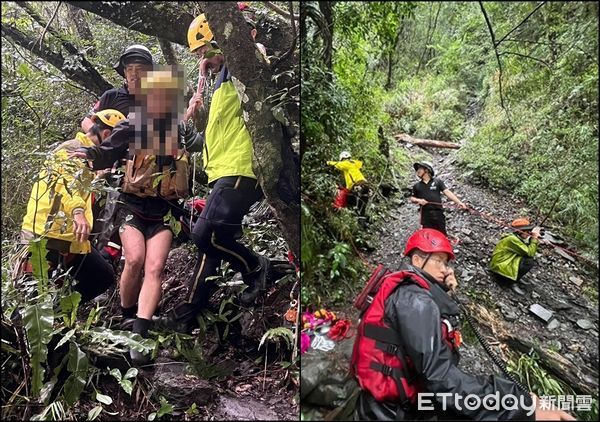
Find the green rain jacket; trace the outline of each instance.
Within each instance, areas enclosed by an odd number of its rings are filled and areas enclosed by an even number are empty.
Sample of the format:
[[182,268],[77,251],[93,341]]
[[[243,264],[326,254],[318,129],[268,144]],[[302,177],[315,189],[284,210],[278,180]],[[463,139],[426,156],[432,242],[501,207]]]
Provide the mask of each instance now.
[[516,282],[520,261],[524,256],[532,257],[536,254],[539,243],[537,239],[533,238],[528,243],[513,232],[509,234],[504,234],[502,238],[497,244],[492,254],[492,258],[490,264],[490,270],[493,272],[510,279]]

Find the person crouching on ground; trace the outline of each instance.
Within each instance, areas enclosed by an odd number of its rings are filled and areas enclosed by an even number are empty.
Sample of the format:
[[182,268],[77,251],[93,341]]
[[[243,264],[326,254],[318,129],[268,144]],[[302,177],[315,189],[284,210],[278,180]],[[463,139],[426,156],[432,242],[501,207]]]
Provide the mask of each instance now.
[[519,294],[524,294],[523,290],[519,287],[519,284],[527,284],[522,280],[523,276],[529,272],[535,264],[534,257],[538,248],[541,228],[533,225],[526,218],[520,218],[515,220],[511,223],[512,233],[504,234],[499,242],[495,246],[490,263],[490,270],[498,282],[510,284],[513,291]]
[[99,144],[110,135],[116,125],[126,117],[117,110],[109,109],[96,112],[91,117],[91,125],[86,133],[80,132],[76,134],[75,138],[64,142],[54,149],[52,158],[46,162],[45,169],[40,172],[38,179],[33,186],[22,225],[22,242],[27,242],[37,237],[45,237],[47,241],[47,253],[46,258],[55,269],[61,262],[67,270],[73,268],[71,275],[79,283],[74,286],[74,290],[80,293],[82,302],[89,301],[107,290],[115,281],[114,269],[90,243],[89,238],[93,224],[91,182],[94,176],[82,160],[70,160],[67,154],[81,147],[90,147]]

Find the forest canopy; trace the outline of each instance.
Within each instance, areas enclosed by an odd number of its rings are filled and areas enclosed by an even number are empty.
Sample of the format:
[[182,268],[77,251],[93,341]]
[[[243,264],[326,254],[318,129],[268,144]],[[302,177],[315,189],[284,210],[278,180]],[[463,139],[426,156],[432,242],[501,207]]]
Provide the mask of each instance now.
[[[338,175],[326,169],[325,161],[337,158],[341,150],[348,150],[369,165],[370,179],[376,183],[387,182],[406,189],[413,170],[393,135],[405,133],[414,137],[460,143],[458,158],[465,175],[491,187],[515,193],[527,203],[529,217],[563,229],[589,257],[598,258],[598,3],[578,2],[304,2],[303,6],[302,67],[303,100],[302,115],[302,245],[306,303],[320,302],[326,295],[331,302],[344,298],[348,281],[364,270],[353,243],[360,243],[365,236],[348,213],[333,213],[331,206]],[[378,127],[387,135],[393,164],[400,177],[392,177],[384,156],[379,150]],[[383,212],[385,204],[372,205],[373,216]]]

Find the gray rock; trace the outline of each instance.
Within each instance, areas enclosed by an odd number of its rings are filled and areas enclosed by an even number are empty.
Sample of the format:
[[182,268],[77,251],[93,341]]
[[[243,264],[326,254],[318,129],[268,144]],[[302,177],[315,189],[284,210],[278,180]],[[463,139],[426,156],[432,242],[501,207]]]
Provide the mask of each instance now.
[[549,346],[554,350],[558,352],[560,352],[562,349],[562,344],[557,340],[552,340],[549,342]]
[[462,228],[460,231],[467,236],[471,236],[473,232],[472,230],[466,228]]
[[510,322],[514,321],[518,319],[518,316],[516,312],[514,312],[513,308],[509,306],[505,305],[501,305],[501,312],[505,320],[509,321]]
[[153,378],[153,395],[158,400],[159,396],[163,396],[171,403],[180,403],[187,406],[194,401],[199,406],[204,406],[213,401],[217,393],[215,387],[208,382],[194,375],[189,375],[186,371],[187,364],[183,362],[175,362],[162,358],[158,358],[155,372]]
[[578,319],[576,323],[579,327],[585,330],[586,330],[590,329],[594,327],[594,324],[590,321],[586,319]]
[[540,296],[537,292],[533,291],[532,291],[531,295],[533,299],[537,299],[541,297]]
[[548,322],[552,317],[554,312],[545,308],[538,304],[534,304],[530,306],[529,311],[539,318],[545,322]]
[[584,281],[580,278],[575,276],[571,276],[570,278],[569,276],[569,280],[575,284],[575,285],[579,287],[583,282]]
[[547,329],[550,331],[552,331],[556,329],[561,325],[559,321],[556,319],[551,319],[553,320],[547,325]]
[[241,397],[221,396],[219,400],[219,406],[215,412],[216,420],[255,420],[260,421],[277,420],[281,420],[278,414],[261,402],[249,397]]

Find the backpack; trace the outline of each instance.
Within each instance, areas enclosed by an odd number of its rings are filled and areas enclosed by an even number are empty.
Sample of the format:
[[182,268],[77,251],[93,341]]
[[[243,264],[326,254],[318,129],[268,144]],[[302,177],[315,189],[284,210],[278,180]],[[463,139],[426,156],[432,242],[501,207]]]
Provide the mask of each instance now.
[[146,155],[141,156],[137,155],[132,159],[128,159],[125,168],[125,174],[123,179],[122,192],[133,194],[142,198],[149,197],[161,197],[168,200],[182,198],[189,196],[189,167],[188,152],[181,151],[179,157]]
[[[416,405],[418,393],[424,391],[410,358],[406,353],[400,335],[384,322],[385,312],[385,301],[400,284],[411,283],[430,291],[429,283],[420,275],[407,269],[393,273],[380,264],[372,273],[365,287],[353,304],[361,313],[357,331],[357,335],[352,354],[350,371],[357,379],[361,389],[368,391],[377,401],[398,403],[406,410]],[[442,336],[452,351],[456,351],[460,343],[460,332],[454,328],[448,319],[442,318]]]

